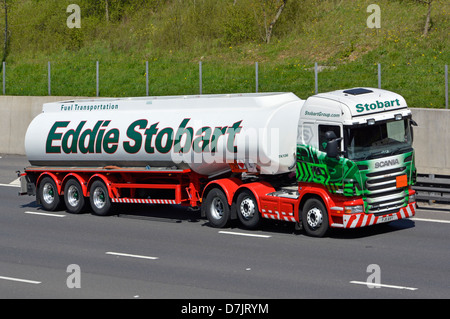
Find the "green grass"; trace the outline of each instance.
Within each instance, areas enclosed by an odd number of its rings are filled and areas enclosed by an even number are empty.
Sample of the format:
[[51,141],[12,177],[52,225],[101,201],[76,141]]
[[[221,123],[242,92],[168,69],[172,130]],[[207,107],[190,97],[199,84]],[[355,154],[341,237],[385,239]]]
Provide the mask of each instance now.
[[368,0],[321,1],[311,0],[289,3],[276,26],[270,45],[261,41],[261,17],[256,16],[260,9],[256,0],[239,0],[240,8],[232,7],[232,1],[219,0],[175,1],[127,1],[111,0],[111,11],[121,2],[120,15],[111,15],[113,21],[105,23],[101,6],[96,7],[86,0],[79,1],[81,7],[91,10],[82,14],[82,28],[76,30],[65,27],[65,8],[71,1],[42,1],[42,10],[33,15],[33,0],[23,0],[12,3],[9,17],[13,25],[10,49],[6,61],[6,95],[47,95],[47,61],[51,62],[51,94],[63,96],[96,96],[96,60],[100,63],[100,95],[109,97],[142,96],[146,94],[145,60],[149,62],[149,95],[183,95],[199,93],[199,70],[198,61],[202,60],[202,90],[203,94],[255,92],[255,62],[259,63],[259,92],[278,91],[291,91],[303,99],[314,94],[314,62],[328,67],[318,74],[319,92],[358,86],[377,87],[377,63],[381,64],[382,88],[401,93],[412,107],[443,108],[445,104],[444,79],[444,67],[449,61],[448,43],[449,5],[447,1],[437,0],[433,4],[432,27],[427,38],[422,35],[427,7],[411,0],[380,0],[382,29],[368,29],[366,25]]

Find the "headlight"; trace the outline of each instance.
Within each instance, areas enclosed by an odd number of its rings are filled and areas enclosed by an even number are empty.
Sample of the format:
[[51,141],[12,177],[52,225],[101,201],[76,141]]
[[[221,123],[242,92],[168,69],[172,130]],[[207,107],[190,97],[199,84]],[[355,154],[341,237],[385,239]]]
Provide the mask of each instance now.
[[409,201],[407,202],[411,203],[416,202],[416,196],[417,195],[413,194],[409,196]]
[[351,214],[362,213],[364,212],[364,208],[363,205],[358,205],[354,206],[345,206],[344,209],[344,213],[347,214]]

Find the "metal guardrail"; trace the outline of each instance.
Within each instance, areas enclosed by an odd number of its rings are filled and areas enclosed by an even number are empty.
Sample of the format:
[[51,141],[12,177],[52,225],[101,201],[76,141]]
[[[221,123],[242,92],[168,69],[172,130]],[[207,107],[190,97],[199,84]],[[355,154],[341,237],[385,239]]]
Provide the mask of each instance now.
[[416,201],[428,201],[431,205],[433,202],[440,203],[450,203],[450,176],[445,175],[425,174],[417,174],[417,178],[416,185],[412,187],[416,192]]

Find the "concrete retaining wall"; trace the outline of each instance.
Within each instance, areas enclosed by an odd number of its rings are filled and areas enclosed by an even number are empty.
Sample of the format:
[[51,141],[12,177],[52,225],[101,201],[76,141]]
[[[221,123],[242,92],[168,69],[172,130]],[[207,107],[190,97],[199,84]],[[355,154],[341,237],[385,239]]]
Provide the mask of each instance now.
[[450,175],[450,110],[436,109],[412,108],[413,119],[417,122],[418,126],[414,128],[414,147],[416,151],[416,165],[419,173],[430,174]]
[[[414,120],[418,123],[418,127],[414,127],[414,146],[416,150],[416,164],[419,173],[450,175],[450,110],[414,108],[412,111]],[[24,144],[24,137],[28,126],[32,119],[41,112],[43,103],[50,102],[77,99],[81,97],[41,96],[0,96],[0,154],[14,154],[25,155]]]
[[24,139],[27,128],[32,119],[42,112],[42,104],[49,102],[60,101],[73,99],[75,97],[49,96],[0,96],[0,154],[12,154],[25,155],[24,143]]

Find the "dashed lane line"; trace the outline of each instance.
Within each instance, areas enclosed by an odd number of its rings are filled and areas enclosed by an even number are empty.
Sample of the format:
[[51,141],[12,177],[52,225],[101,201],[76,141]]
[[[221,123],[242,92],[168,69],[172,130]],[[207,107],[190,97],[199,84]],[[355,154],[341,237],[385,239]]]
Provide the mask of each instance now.
[[0,279],[5,280],[19,282],[31,284],[41,284],[41,282],[39,281],[30,280],[26,279],[16,278],[10,277],[0,276]]
[[50,213],[38,212],[28,211],[23,212],[26,214],[35,215],[39,215],[53,217],[60,217],[58,218],[66,217],[66,215]]
[[225,231],[220,231],[217,233],[224,234],[239,236],[255,237],[264,238],[270,238],[273,236],[267,235],[254,234],[244,233],[237,232]]
[[351,284],[365,285],[369,287],[370,288],[385,288],[398,289],[409,290],[414,291],[419,289],[417,288],[403,286],[391,285],[384,284],[380,284],[368,282],[354,281],[350,281]]
[[148,256],[140,255],[130,254],[126,253],[114,252],[107,252],[104,254],[118,256],[128,257],[144,259],[156,260],[160,258],[158,257]]
[[431,219],[425,218],[418,218],[414,217],[409,219],[412,219],[410,220],[417,221],[433,222],[438,223],[446,223],[450,224],[450,220]]

